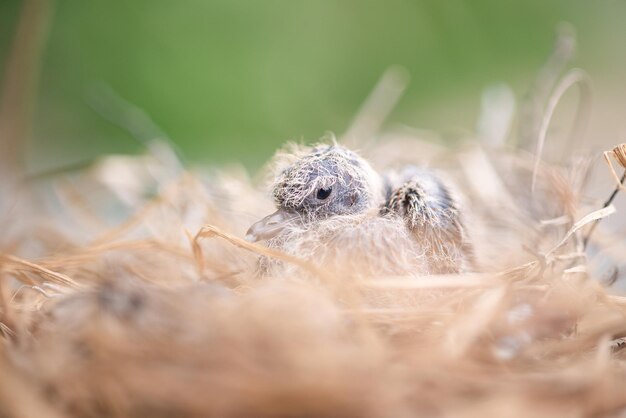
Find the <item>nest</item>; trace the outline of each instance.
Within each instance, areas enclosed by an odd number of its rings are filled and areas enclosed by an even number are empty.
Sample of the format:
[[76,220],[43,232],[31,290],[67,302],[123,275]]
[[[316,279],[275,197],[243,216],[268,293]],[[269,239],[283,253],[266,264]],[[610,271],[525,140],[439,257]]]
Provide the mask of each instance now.
[[[390,245],[377,251],[344,256],[347,269],[326,268],[309,259],[241,240],[250,224],[272,210],[271,196],[241,169],[194,171],[184,170],[166,146],[155,143],[144,157],[107,157],[86,170],[27,183],[3,181],[0,222],[0,416],[93,417],[175,416],[188,417],[279,417],[546,416],[624,416],[626,412],[626,298],[614,294],[607,285],[619,279],[623,236],[599,230],[590,235],[597,222],[615,211],[610,198],[604,206],[588,201],[584,187],[589,161],[579,159],[552,165],[540,159],[551,114],[563,91],[583,78],[575,71],[556,87],[543,118],[538,118],[531,136],[539,138],[536,155],[497,142],[504,137],[502,120],[485,117],[482,141],[468,141],[451,150],[424,140],[421,134],[404,129],[383,134],[376,143],[361,142],[363,153],[378,169],[406,163],[439,166],[465,193],[469,232],[476,249],[475,267],[470,274],[382,276],[368,274],[366,257],[402,264]],[[366,138],[375,115],[386,113],[374,96],[343,141]],[[393,72],[375,92],[396,92]],[[270,260],[278,267],[263,275],[259,260]],[[611,153],[624,167],[624,146]]]
[[[610,294],[590,269],[581,241],[592,222],[607,215],[613,207],[592,211],[582,203],[571,168],[543,165],[535,177],[536,191],[531,193],[533,160],[523,154],[498,152],[495,157],[474,143],[455,153],[441,148],[436,159],[443,166],[459,166],[458,182],[466,171],[474,180],[462,184],[467,191],[478,177],[481,188],[468,195],[479,266],[476,273],[444,276],[370,277],[365,270],[349,274],[326,270],[312,262],[239,239],[249,224],[271,208],[271,199],[241,173],[217,171],[201,174],[180,170],[153,156],[105,159],[88,171],[45,182],[14,205],[3,228],[2,272],[0,409],[5,416],[312,416],[371,417],[394,416],[618,416],[626,406],[626,366],[621,337],[626,336],[626,298]],[[135,185],[106,182],[122,166],[139,182]],[[283,265],[270,276],[259,274],[258,257],[269,258]],[[415,138],[403,146],[419,150],[423,145]]]

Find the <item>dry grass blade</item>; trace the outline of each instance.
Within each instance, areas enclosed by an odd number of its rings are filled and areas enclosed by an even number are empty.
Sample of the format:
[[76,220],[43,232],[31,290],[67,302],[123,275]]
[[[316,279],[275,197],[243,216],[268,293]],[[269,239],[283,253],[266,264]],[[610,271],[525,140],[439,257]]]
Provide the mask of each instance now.
[[[611,153],[616,160],[618,161],[622,168],[626,169],[626,144],[622,144],[624,143],[618,145],[611,150]],[[605,152],[605,158],[607,154]],[[609,163],[610,165],[610,160]]]
[[574,224],[567,233],[561,241],[546,254],[546,257],[550,257],[559,249],[564,246],[571,237],[578,231],[585,226],[600,219],[602,219],[616,212],[614,205],[609,205],[609,206],[599,209],[588,214]]
[[57,284],[77,289],[84,287],[84,286],[78,283],[66,275],[53,271],[39,265],[12,255],[0,254],[0,265],[5,271],[28,272],[35,273],[41,277],[41,279],[45,279]]
[[[617,184],[616,187],[603,205],[603,209],[612,204],[613,201],[617,195],[624,187],[624,183],[626,180],[626,144],[620,144],[609,151],[604,153],[604,157],[610,170],[611,174],[614,178]],[[625,170],[620,179],[617,175],[609,157],[609,154],[613,156]],[[596,220],[589,229],[583,240],[583,247],[585,249],[597,225],[599,220]]]
[[299,267],[330,283],[333,279],[330,275],[304,260],[274,249],[269,248],[252,243],[235,236],[227,233],[212,225],[206,225],[193,237],[192,242],[193,253],[201,273],[204,269],[204,264],[202,250],[200,243],[201,239],[208,238],[219,237],[238,247],[262,256],[268,257],[290,263]]
[[591,94],[591,85],[588,75],[583,71],[579,69],[573,69],[566,74],[556,87],[549,100],[539,129],[535,153],[535,158],[531,188],[534,192],[536,184],[537,176],[549,126],[553,115],[563,95],[574,85],[579,85],[581,93],[579,100],[579,106],[574,123],[577,128],[572,130],[579,136],[581,129],[577,126],[584,121],[588,113],[588,104]]
[[624,175],[626,175],[626,170],[621,179],[619,176],[618,176],[611,162],[610,155],[614,157],[618,162],[622,168],[626,169],[626,144],[620,144],[610,151],[604,152],[604,158],[615,181],[617,190],[623,189]]
[[574,29],[570,24],[562,23],[556,27],[556,38],[550,55],[545,63],[537,75],[525,101],[522,103],[520,115],[522,120],[519,127],[520,131],[519,136],[520,144],[519,148],[529,150],[536,141],[537,135],[545,109],[545,104],[550,94],[563,71],[574,56],[576,49],[576,38]]

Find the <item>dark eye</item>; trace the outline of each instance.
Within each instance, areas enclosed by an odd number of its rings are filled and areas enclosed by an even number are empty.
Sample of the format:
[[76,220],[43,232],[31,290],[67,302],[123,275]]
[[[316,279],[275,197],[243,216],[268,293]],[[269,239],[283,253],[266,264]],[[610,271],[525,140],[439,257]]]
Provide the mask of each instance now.
[[330,187],[328,188],[322,188],[318,189],[316,194],[316,198],[320,200],[324,200],[327,199],[330,195],[332,191],[332,188]]

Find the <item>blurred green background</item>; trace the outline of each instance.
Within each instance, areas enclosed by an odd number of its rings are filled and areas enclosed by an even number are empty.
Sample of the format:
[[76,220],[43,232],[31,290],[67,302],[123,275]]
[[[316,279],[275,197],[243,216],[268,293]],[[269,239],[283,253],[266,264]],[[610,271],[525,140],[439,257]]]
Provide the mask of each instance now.
[[[621,82],[626,66],[626,2],[622,0],[605,1],[491,0],[343,0],[256,0],[58,0],[43,58],[30,162],[39,167],[72,164],[104,153],[137,152],[140,148],[127,132],[107,122],[89,106],[90,91],[103,82],[124,98],[145,110],[179,147],[185,157],[196,163],[224,163],[239,161],[254,167],[269,157],[277,146],[290,139],[314,140],[329,129],[341,134],[384,70],[394,63],[408,68],[412,83],[389,121],[442,130],[456,128],[472,129],[479,107],[481,91],[491,83],[507,81],[517,93],[523,93],[550,52],[557,22],[570,21],[577,29],[579,48],[575,64],[586,68],[594,79],[612,79]],[[19,13],[19,0],[0,1],[0,57],[5,57]]]

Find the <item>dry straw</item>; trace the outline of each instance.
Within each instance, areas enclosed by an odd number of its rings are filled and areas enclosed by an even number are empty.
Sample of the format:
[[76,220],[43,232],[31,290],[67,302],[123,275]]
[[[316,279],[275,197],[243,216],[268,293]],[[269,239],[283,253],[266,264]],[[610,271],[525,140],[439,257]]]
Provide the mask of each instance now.
[[[619,144],[610,151],[605,151],[604,157],[610,169],[611,174],[617,183],[616,187],[607,200],[603,203],[603,208],[608,208],[612,203],[619,192],[619,191],[623,189],[626,178],[626,144]],[[624,170],[624,172],[620,178],[617,174],[611,162],[610,155],[614,158]],[[598,222],[596,220],[589,229],[583,241],[583,245],[586,247],[592,234],[596,227]]]
[[[2,363],[4,372],[0,378],[0,396],[9,400],[0,405],[5,415],[72,416],[339,416],[370,417],[436,415],[469,416],[528,416],[615,415],[625,407],[622,337],[626,336],[626,304],[621,297],[611,295],[587,273],[585,256],[577,251],[576,239],[587,226],[615,211],[611,204],[574,220],[566,210],[571,204],[553,197],[570,195],[552,189],[566,187],[557,167],[538,172],[536,193],[550,195],[564,217],[557,222],[553,206],[530,206],[515,190],[530,190],[533,163],[522,155],[500,153],[488,161],[498,174],[498,160],[507,159],[506,170],[516,172],[515,187],[510,176],[499,178],[512,193],[488,207],[479,196],[466,196],[473,202],[477,253],[488,253],[495,245],[501,260],[477,258],[479,272],[439,276],[368,276],[365,271],[338,274],[311,260],[291,256],[238,238],[252,221],[268,210],[259,208],[257,215],[240,212],[248,199],[265,204],[267,197],[257,194],[245,178],[213,177],[208,188],[191,175],[172,180],[153,200],[140,204],[125,226],[93,230],[79,239],[66,234],[64,248],[42,237],[53,227],[62,234],[67,226],[57,206],[40,221],[29,223],[17,236],[17,242],[38,242],[44,257],[2,256]],[[260,274],[258,262],[265,257],[278,262],[271,277]],[[94,190],[94,180],[87,172],[74,178],[79,189]],[[99,208],[87,202],[83,209],[99,216]],[[522,246],[535,249],[534,254],[519,253]],[[358,257],[387,257],[383,252]],[[199,231],[189,240],[184,231]]]
[[[14,203],[10,212],[0,212],[0,224],[5,226],[0,243],[0,417],[78,417],[412,417],[416,416],[517,417],[623,416],[626,410],[626,299],[601,285],[590,268],[594,255],[582,248],[596,223],[615,211],[610,198],[602,208],[587,208],[575,177],[581,167],[542,163],[523,152],[484,148],[479,142],[464,150],[435,149],[408,131],[386,133],[387,143],[368,142],[368,155],[383,169],[399,162],[391,148],[404,150],[403,162],[422,163],[423,150],[430,150],[430,164],[444,168],[465,194],[468,233],[477,252],[472,272],[443,275],[380,275],[369,271],[371,259],[394,270],[416,261],[398,255],[395,235],[380,237],[374,253],[369,242],[339,242],[331,235],[319,235],[311,250],[348,255],[331,263],[250,243],[240,238],[252,222],[273,209],[268,194],[240,173],[214,170],[209,174],[181,173],[152,154],[123,160],[124,167],[145,175],[137,190],[108,182],[107,166],[30,183],[0,197]],[[391,90],[392,96],[365,107],[353,132],[377,130],[382,120],[365,121],[373,108],[386,112],[404,86],[405,78],[390,73],[372,97]],[[626,147],[622,144],[609,153],[624,167]],[[556,88],[555,98],[579,78],[569,75]],[[542,140],[558,99],[554,99],[543,119]],[[146,198],[148,190],[157,190],[156,197]],[[354,229],[366,225],[352,218]]]

